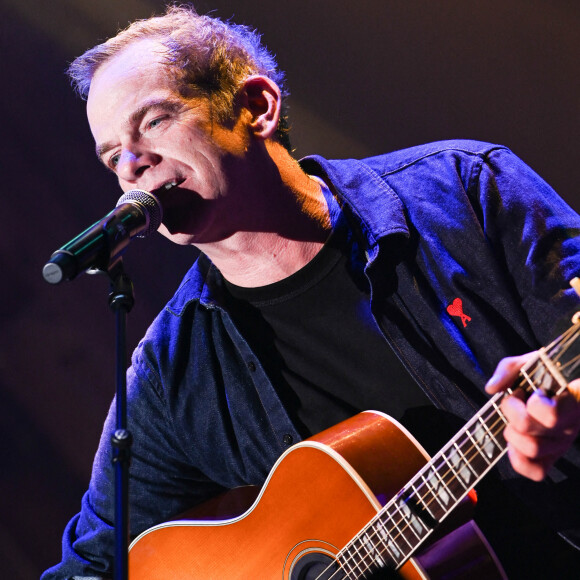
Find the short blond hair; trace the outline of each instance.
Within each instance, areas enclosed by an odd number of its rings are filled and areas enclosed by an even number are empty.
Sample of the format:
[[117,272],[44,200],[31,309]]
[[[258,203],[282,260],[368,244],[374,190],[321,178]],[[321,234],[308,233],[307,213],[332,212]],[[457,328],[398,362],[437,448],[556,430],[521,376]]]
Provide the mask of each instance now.
[[[289,94],[285,87],[284,73],[279,70],[274,57],[263,44],[260,35],[253,29],[197,13],[191,5],[170,5],[163,15],[135,21],[115,36],[87,51],[72,62],[67,72],[75,89],[82,98],[87,98],[92,80],[99,67],[134,42],[146,39],[156,39],[165,47],[168,70],[176,83],[177,91],[187,96],[204,96],[211,100],[212,108],[218,120],[224,122],[235,117],[234,102],[239,88],[248,77],[255,74],[267,76],[277,84],[284,100]],[[278,140],[289,149],[287,113],[284,103],[277,131]]]

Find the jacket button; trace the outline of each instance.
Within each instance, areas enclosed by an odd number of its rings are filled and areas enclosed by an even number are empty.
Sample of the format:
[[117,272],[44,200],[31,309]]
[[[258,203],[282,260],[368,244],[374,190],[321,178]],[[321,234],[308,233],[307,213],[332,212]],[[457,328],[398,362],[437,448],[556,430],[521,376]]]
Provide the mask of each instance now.
[[256,366],[254,362],[253,361],[249,361],[247,364],[248,368],[251,372],[255,372],[256,368]]
[[286,434],[283,436],[283,440],[284,444],[288,446],[292,444],[293,443],[293,439],[292,435],[288,434]]

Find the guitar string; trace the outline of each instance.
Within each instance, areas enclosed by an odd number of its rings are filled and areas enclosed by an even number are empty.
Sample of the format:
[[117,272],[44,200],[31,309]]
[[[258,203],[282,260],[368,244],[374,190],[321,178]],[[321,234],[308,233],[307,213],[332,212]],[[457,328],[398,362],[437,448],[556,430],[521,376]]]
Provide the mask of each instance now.
[[[389,515],[389,519],[393,527],[398,529],[400,533],[391,536],[391,540],[396,544],[398,539],[409,529],[412,524],[406,519],[404,515],[397,521],[394,520],[394,514],[388,514],[388,507],[395,508],[396,515],[400,515],[400,508],[397,503],[399,496],[397,495],[372,519],[362,532],[360,532],[337,555],[337,559],[346,557],[345,563],[349,564],[358,556],[363,563],[366,563],[366,568],[363,572],[363,574],[370,570],[372,566],[365,561],[365,554],[361,555],[361,551],[356,544],[361,542],[362,535],[366,535],[373,543],[375,537],[378,537],[386,524],[380,520],[385,515]],[[464,433],[460,433],[453,439],[457,439],[460,449],[467,443],[471,442],[470,447],[460,451],[468,465],[473,463],[473,457],[481,457],[481,453],[472,439],[468,436],[459,441]],[[449,484],[444,481],[451,475],[451,482],[455,481],[454,470],[449,464],[445,457],[445,452],[452,446],[453,440],[434,458],[436,461],[441,458],[441,462],[438,466],[430,462],[435,471],[440,468],[440,465],[448,465],[450,468],[439,477],[449,491],[451,495],[455,497],[449,488]],[[487,423],[492,416],[496,415],[496,421],[489,426],[491,430],[490,433],[494,438],[501,433],[505,425],[505,420],[499,408],[490,403],[490,409],[491,413],[485,418],[481,417]],[[421,497],[420,491],[429,484],[421,480],[420,484],[415,486],[416,490],[413,495]],[[428,466],[425,466],[413,479],[406,487],[412,486],[415,481],[420,480],[421,476]],[[433,496],[432,500],[425,501],[421,500],[423,504],[428,507],[437,500],[434,493],[430,489],[429,491]],[[505,452],[504,448],[501,454],[497,456],[492,463],[486,461],[488,466],[493,465]],[[345,571],[337,570],[327,579],[330,580],[338,573],[347,572]],[[527,382],[525,376],[517,387],[521,387]],[[542,365],[541,361],[536,361],[536,366],[534,372]],[[389,553],[389,549],[386,544],[383,553]],[[405,549],[399,545],[400,552],[404,553]],[[332,564],[323,571],[323,573],[328,572]],[[384,541],[379,537],[378,541],[384,545]],[[373,555],[367,550],[367,557]],[[478,422],[472,419],[471,421],[474,425]],[[350,554],[348,552],[354,548],[354,553]],[[382,553],[376,547],[375,552]],[[499,429],[495,430],[498,424],[501,425]],[[411,547],[407,539],[405,538],[406,543]],[[470,426],[466,426],[468,432]],[[470,490],[466,490],[462,493],[466,493]],[[379,529],[375,528],[378,523]],[[456,504],[460,501],[456,499]],[[465,485],[461,484],[464,489]],[[372,532],[368,531],[372,528]],[[380,559],[384,560],[384,556]],[[356,564],[358,568],[360,564]],[[405,559],[409,557],[408,554]]]
[[[406,560],[410,555],[412,551],[407,554],[408,550],[398,544],[399,539],[402,536],[411,549],[413,547],[406,538],[405,534],[412,526],[416,519],[411,521],[401,513],[401,509],[399,504],[400,496],[396,496],[392,502],[387,507],[394,508],[395,513],[389,513],[388,509],[382,512],[379,517],[375,518],[375,522],[367,527],[373,529],[372,533],[367,532],[369,539],[373,540],[376,536],[381,544],[384,544],[379,535],[386,523],[390,523],[392,528],[397,528],[398,533],[394,535],[390,535],[391,540],[398,546],[399,552],[404,554],[405,558],[402,561]],[[469,448],[464,450],[462,454],[468,463],[473,463],[473,454],[470,453],[475,451],[475,456],[481,456],[473,442]],[[453,470],[449,469],[446,473],[443,473],[441,478],[451,495],[455,497],[449,486],[445,481]],[[429,489],[429,494],[433,495],[433,499],[424,501],[420,498],[423,504],[428,507],[436,501],[435,494]],[[428,484],[421,482],[420,485],[416,486],[417,490],[414,495],[420,495],[420,490]],[[414,533],[418,538],[423,540],[430,534],[432,530],[427,530],[427,532],[422,538],[416,533]],[[365,573],[372,568],[372,563],[367,563]],[[384,514],[390,517],[387,522],[381,521]],[[462,484],[464,495],[470,489]],[[466,437],[460,445],[463,445],[471,440]],[[360,535],[351,541],[351,545],[360,539]],[[492,434],[497,435],[502,431],[499,429]],[[389,552],[388,544],[383,551]],[[443,463],[449,465],[446,461],[442,456]],[[495,459],[499,459],[504,452],[503,452]],[[375,551],[380,552],[375,544]],[[365,562],[364,556],[361,556],[362,561]],[[494,429],[497,424],[496,420],[496,424],[491,426]],[[396,516],[402,516],[397,521]],[[344,552],[348,554],[348,548]],[[357,548],[358,553],[360,558],[360,552]],[[371,553],[367,554],[372,557]],[[422,529],[426,529],[424,525]],[[401,563],[395,561],[396,564]],[[380,527],[378,530],[377,525]],[[414,481],[418,478],[414,478]]]
[[[579,328],[573,331],[570,331],[570,336],[564,336],[563,338],[564,346],[560,348],[558,355],[554,358],[554,362],[558,363],[564,354],[570,349],[577,339],[577,336],[580,332]],[[580,354],[576,354],[578,355],[572,357],[564,364],[560,366],[560,372],[563,373],[569,368],[573,371],[577,364],[580,360]],[[567,379],[570,377],[566,374],[565,378]]]
[[[428,491],[433,496],[432,500],[426,502],[421,499],[421,492],[422,488],[429,485],[426,481],[421,481],[421,479],[425,479],[422,474],[427,469],[423,469],[409,484],[407,487],[411,487],[415,488],[415,493],[410,495],[419,496],[423,504],[428,507],[435,502],[441,504],[431,487]],[[476,456],[482,457],[477,448],[477,444],[473,444],[466,454],[462,450],[462,454],[469,464],[473,462],[472,458],[467,457],[467,455],[473,448],[476,452]],[[523,387],[527,382],[531,389],[537,389],[536,385],[524,374],[518,387]],[[497,425],[497,420],[496,423],[490,426],[491,430],[488,428],[487,430],[496,443],[498,448],[496,436],[500,434],[502,430],[501,428],[494,432],[493,430]],[[449,491],[450,495],[454,497],[453,493],[450,489],[448,483],[445,482],[446,477],[448,476],[451,470],[439,477],[439,478],[445,486],[448,491]],[[532,375],[541,368],[545,368],[541,360],[537,359],[532,363],[535,365],[532,370]],[[561,367],[561,371],[574,364],[580,357],[576,356],[569,360],[566,364]],[[443,462],[447,463],[447,459],[445,457],[445,451],[451,447],[449,443],[441,453],[440,451],[441,458]],[[502,453],[490,462],[486,460],[490,468],[505,452],[505,449],[502,449]],[[575,338],[569,341],[569,343],[567,347],[561,350],[558,356],[555,360],[558,360],[572,343]],[[499,418],[502,419],[501,409],[497,408],[495,410]],[[472,438],[469,436],[458,445],[463,446],[467,440]],[[489,417],[483,421],[483,426],[487,427],[486,423],[489,421]],[[403,519],[407,528],[411,525],[406,519]],[[438,467],[433,463],[434,472],[438,471]],[[401,512],[394,500],[393,504],[397,507],[397,512]],[[401,523],[396,521],[395,525],[399,528]],[[420,481],[419,485],[415,485],[416,480]],[[399,536],[395,536],[392,538],[396,541]],[[477,423],[477,419],[476,421],[472,421],[475,426]],[[467,428],[467,434],[470,434],[469,428]],[[505,427],[505,418],[503,418],[503,422]],[[493,408],[494,405],[490,405],[490,409]],[[351,542],[354,542],[358,539],[356,538]],[[457,478],[452,477],[452,481]],[[463,483],[461,487],[465,487]],[[455,503],[459,503],[457,499]],[[378,521],[379,518],[374,518]],[[370,527],[374,524],[372,524],[367,527]],[[379,532],[375,532],[376,535]]]
[[[578,326],[573,327],[558,340],[551,345],[553,352],[560,341],[565,343],[563,347],[559,346],[559,353],[555,356],[553,355],[549,357],[555,362],[558,362],[575,341],[579,332]],[[427,508],[434,502],[441,504],[436,495],[430,487],[429,492],[433,495],[433,499],[427,502],[422,500],[420,490],[428,484],[423,475],[423,472],[427,470],[424,468],[409,484],[407,487],[411,487],[416,490],[411,495],[419,496],[419,498]],[[493,429],[497,426],[497,422],[490,426],[491,430],[486,425],[489,420],[489,416],[484,422],[482,417],[483,426],[487,428],[487,430],[495,442],[496,446],[499,448],[497,441],[496,436],[500,434],[505,426],[506,422],[499,407],[496,407],[494,403],[492,403],[489,408],[494,410],[500,420],[500,428],[494,432]],[[540,387],[536,387],[535,383],[523,372],[518,388],[522,388],[527,384],[532,390],[536,390]],[[537,358],[529,364],[532,368],[532,374],[535,374],[539,369],[547,370],[541,359]],[[560,372],[564,372],[568,367],[575,366],[576,362],[580,360],[580,355],[577,355],[564,364],[560,366]],[[477,448],[477,444],[474,440],[474,445],[466,452],[468,453],[461,452],[464,457],[467,461],[468,465],[473,462],[473,458],[468,458],[467,455],[471,450],[475,450],[477,456],[481,457],[481,454]],[[486,470],[497,462],[505,452],[506,448],[503,448],[498,456],[490,461],[485,460],[488,464]],[[446,474],[444,474],[439,478],[449,492],[451,496],[454,496],[445,480],[451,471],[450,469]],[[447,463],[447,459],[445,457],[445,452],[452,446],[449,444],[437,455],[440,455],[443,462]],[[386,513],[386,505],[385,510],[381,510],[381,513],[374,518],[375,523],[379,521],[382,513]],[[397,504],[396,498],[390,503],[397,508],[397,514],[401,511]],[[405,519],[403,514],[403,518],[401,521],[405,522],[406,529],[412,524]],[[460,444],[460,446],[464,445],[465,441],[471,439],[471,435]],[[377,535],[379,532],[375,530],[370,536]],[[433,465],[435,473],[440,467]],[[472,420],[473,425],[477,424],[479,417],[474,421]],[[400,522],[396,522],[395,526],[400,529]],[[367,526],[367,529],[374,526],[374,523]],[[351,542],[351,544],[357,541],[355,537]],[[415,485],[416,480],[420,481],[419,485]],[[452,476],[451,481],[458,479]],[[467,433],[469,436],[469,425],[467,428]],[[394,536],[393,540],[397,540],[398,536]],[[456,505],[460,500],[455,500]],[[342,551],[349,552],[346,548]],[[386,550],[388,553],[388,546],[386,546]],[[405,527],[402,532],[399,535],[405,531]],[[370,569],[370,564],[367,569]],[[446,511],[449,513],[450,509]],[[559,392],[563,390],[561,388]],[[483,477],[481,475],[477,477]],[[422,479],[426,481],[421,481]],[[368,531],[366,535],[368,536]]]
[[[384,522],[380,522],[381,517],[387,514],[389,517],[393,526],[399,528],[400,532],[397,534],[391,537],[392,541],[396,544],[400,536],[403,535],[410,524],[403,516],[398,522],[393,519],[393,514],[388,514],[388,508],[395,507],[398,516],[400,512],[400,508],[397,504],[397,500],[399,496],[395,496],[395,498],[381,510],[365,528],[364,533],[369,534],[368,529],[372,527],[373,531],[370,535],[370,539],[379,534],[379,533],[384,527]],[[362,532],[359,532],[343,550],[339,553],[338,557],[347,557],[346,563],[350,563],[349,560],[351,560],[358,555],[364,563],[364,556],[360,556],[360,551],[356,545],[356,543],[360,540]],[[468,455],[471,449],[475,449],[475,447],[472,443],[471,448],[462,453],[468,464],[472,460]],[[445,484],[446,477],[453,471],[451,469],[444,473],[441,478]],[[425,469],[422,469],[420,473],[411,481],[410,486],[415,480],[419,479]],[[445,449],[439,454],[445,462],[444,452],[451,445],[447,445]],[[426,485],[425,483],[421,482],[420,486],[416,486],[417,490],[416,495],[422,487]],[[466,438],[458,444],[462,447],[470,438]],[[378,531],[376,528],[376,523],[380,523],[382,527]],[[354,547],[354,554],[349,554],[349,551]],[[337,573],[341,573],[338,569],[330,578],[332,578]],[[398,546],[401,552],[404,552],[404,548]],[[386,546],[384,551],[389,552],[388,546]],[[365,572],[371,568],[368,564]],[[497,435],[500,431],[498,431],[493,435]],[[454,439],[460,439],[459,435]],[[401,523],[404,524],[401,531]],[[490,404],[490,409],[494,409],[493,408]],[[494,412],[498,412],[495,408]],[[381,539],[378,540],[384,543]],[[492,428],[496,426],[493,424]],[[438,457],[435,458],[437,461]]]
[[[361,555],[360,549],[355,544],[360,541],[362,535],[367,535],[369,539],[374,543],[374,538],[378,536],[378,541],[385,546],[382,553],[390,553],[389,552],[389,548],[379,536],[381,531],[384,531],[385,522],[380,520],[384,515],[388,515],[393,528],[397,528],[399,533],[391,536],[387,535],[400,549],[396,550],[402,553],[406,553],[404,547],[398,546],[397,542],[402,535],[404,539],[404,533],[409,529],[412,524],[406,519],[404,515],[398,520],[393,519],[396,515],[400,515],[401,511],[397,503],[399,496],[397,495],[387,505],[382,508],[380,512],[376,514],[363,531],[358,533],[349,543],[349,544],[338,553],[337,560],[327,567],[318,578],[322,578],[322,574],[329,572],[333,564],[337,562],[340,565],[342,565],[339,559],[346,557],[345,563],[349,563],[358,555],[362,563],[367,565],[363,571],[363,575],[372,568],[372,564],[366,563],[365,559],[365,555]],[[475,444],[473,444],[462,453],[466,461],[471,464],[474,455],[468,455],[474,451],[476,455],[480,455]],[[451,468],[447,470],[447,472],[443,473],[441,478],[445,483],[445,479],[451,474],[453,474],[453,469]],[[500,419],[490,426],[493,430],[499,424],[505,427],[505,424],[502,419],[498,417]],[[332,575],[328,577],[328,580],[336,577],[336,575],[347,571],[338,569]],[[414,495],[418,495],[419,490],[426,486],[428,484],[421,482]],[[443,451],[439,453],[443,462],[446,463],[443,453],[449,446],[448,444]],[[409,485],[419,478],[424,469],[422,469],[420,473],[412,479]],[[388,514],[388,508],[395,508],[395,514]],[[470,441],[470,437],[466,437],[460,445],[464,445],[465,443]],[[501,429],[491,432],[495,436],[501,433]],[[422,503],[428,507],[435,499]],[[354,548],[355,554],[350,554],[348,553],[351,548]],[[497,413],[499,411],[490,406],[490,410],[492,409]],[[411,545],[405,537],[406,543],[411,547]],[[374,551],[381,553],[376,547]],[[373,557],[370,552],[366,555]],[[409,556],[410,555],[405,555],[405,561]],[[468,488],[465,492],[466,494],[469,490]],[[375,527],[378,523],[379,528]],[[466,488],[462,483],[462,487]],[[372,528],[372,532],[368,531]],[[380,558],[384,561],[384,557]],[[455,502],[458,503],[460,499]],[[434,464],[433,467],[437,468]]]
[[[385,506],[381,510],[364,529],[364,534],[361,532],[351,540],[347,546],[337,554],[337,560],[340,566],[339,558],[347,555],[347,560],[345,563],[353,559],[355,555],[359,555],[363,563],[365,563],[365,556],[360,554],[360,550],[356,547],[355,543],[361,540],[361,535],[366,535],[370,541],[371,539],[371,545],[375,546],[373,539],[373,536],[378,536],[382,528],[378,530],[375,528],[375,524],[380,523],[384,528],[384,522],[379,521],[382,516],[388,513],[387,507],[396,507],[397,515],[400,513],[400,508],[397,504],[397,500],[399,496],[395,496],[395,498]],[[496,436],[500,434],[506,426],[505,418],[498,407],[493,404],[489,406],[492,413],[484,422],[484,427],[494,412],[499,420],[500,427],[497,431],[493,431],[497,425],[498,421],[489,426],[488,430],[495,441],[497,442]],[[434,502],[440,503],[437,499],[436,495],[430,488],[429,493],[433,494],[433,499],[429,500],[426,502],[421,499],[420,490],[428,485],[426,481],[421,481],[418,485],[414,485],[414,482],[421,479],[424,468],[413,479],[406,487],[414,487],[416,491],[410,495],[420,496],[418,497],[427,508]],[[566,337],[566,333],[560,337],[561,341],[566,343],[564,347],[560,347],[558,355],[549,357],[555,362],[558,362],[576,340],[576,336],[573,336],[580,332],[578,328],[572,327],[569,332],[572,336]],[[400,528],[401,521],[404,525],[402,531],[400,531],[398,535],[392,537],[392,541],[396,541],[411,525],[403,514],[402,519],[397,522],[393,522],[395,527]],[[465,453],[461,452],[468,464],[473,462],[473,458],[468,458],[467,456],[471,451],[475,451],[475,457],[481,457],[481,452],[477,449],[477,445],[474,441],[470,448]],[[525,373],[522,373],[520,382],[517,388],[522,388],[527,384],[532,389],[537,389],[538,388]],[[456,481],[457,477],[453,475],[453,468],[451,468],[439,478],[448,490],[451,496],[455,497],[449,488],[449,484],[444,482],[446,478],[451,472],[451,482]],[[536,359],[529,365],[533,367],[530,374],[534,374],[542,368],[547,370],[540,359]],[[563,372],[567,368],[576,364],[576,362],[580,360],[580,355],[577,355],[560,367],[560,372]],[[501,457],[505,452],[507,448],[503,448],[500,454],[490,462],[486,461],[489,467],[493,466]],[[437,454],[441,456],[442,462],[448,464],[444,454],[447,449],[451,447],[453,441]],[[331,580],[338,573],[342,573],[340,569],[334,572],[327,580]],[[371,570],[372,565],[368,563],[365,570],[363,570],[363,576],[367,571]],[[349,555],[348,552],[352,547],[354,547],[356,553],[353,555]],[[460,445],[464,445],[466,441],[470,441],[472,437],[466,437]],[[383,554],[389,552],[388,545],[386,545],[382,552]],[[373,554],[367,549],[367,556],[373,557]],[[380,555],[381,551],[375,547],[374,551]],[[328,567],[322,572],[324,573],[329,571],[332,565]],[[556,341],[550,346],[554,351],[554,344],[559,343]],[[369,528],[373,529],[372,534],[368,532]],[[378,541],[384,544],[384,542],[380,537]],[[437,471],[438,467],[433,465],[434,470]],[[459,503],[460,500],[455,500],[455,505]],[[379,558],[384,562],[384,557],[382,556]],[[469,433],[469,427],[467,427],[467,433]],[[474,425],[478,422],[473,420]],[[318,578],[322,578],[321,574]],[[446,512],[449,513],[451,509]],[[431,529],[427,535],[432,531]],[[409,544],[408,540],[405,541]]]

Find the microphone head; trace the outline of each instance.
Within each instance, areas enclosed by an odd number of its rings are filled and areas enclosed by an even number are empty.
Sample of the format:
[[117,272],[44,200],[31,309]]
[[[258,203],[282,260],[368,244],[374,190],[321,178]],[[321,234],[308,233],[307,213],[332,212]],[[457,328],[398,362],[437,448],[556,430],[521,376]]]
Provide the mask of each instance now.
[[117,207],[126,203],[130,203],[139,207],[143,212],[147,219],[147,227],[135,237],[146,237],[158,230],[163,218],[163,211],[162,206],[158,198],[153,194],[144,190],[134,189],[123,194],[119,199],[117,203]]

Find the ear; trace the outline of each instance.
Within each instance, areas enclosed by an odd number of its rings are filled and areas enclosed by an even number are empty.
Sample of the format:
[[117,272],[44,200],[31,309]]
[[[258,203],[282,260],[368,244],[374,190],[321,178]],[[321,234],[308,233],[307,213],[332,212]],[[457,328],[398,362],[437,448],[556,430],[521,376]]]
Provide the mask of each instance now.
[[249,125],[253,131],[254,135],[264,140],[268,139],[275,134],[280,116],[281,104],[281,93],[277,84],[267,77],[260,75],[254,75],[246,79],[238,94],[242,104],[250,113],[250,121]]

